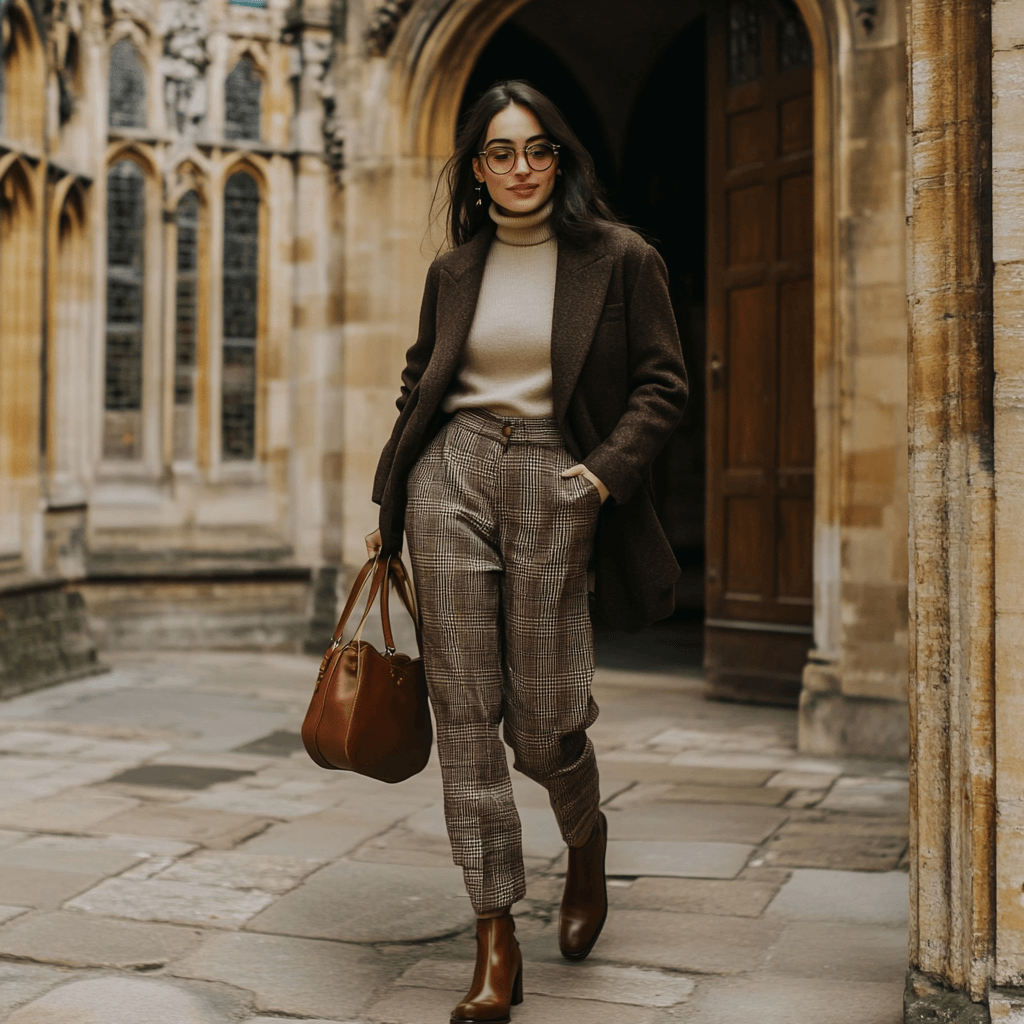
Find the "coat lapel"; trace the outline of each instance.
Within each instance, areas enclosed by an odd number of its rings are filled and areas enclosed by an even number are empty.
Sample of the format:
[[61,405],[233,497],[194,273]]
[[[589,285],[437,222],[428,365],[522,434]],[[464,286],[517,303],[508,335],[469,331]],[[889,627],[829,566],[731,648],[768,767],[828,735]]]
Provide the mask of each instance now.
[[552,331],[552,397],[555,419],[561,425],[564,421],[575,386],[594,337],[603,308],[614,262],[601,247],[583,250],[560,244],[558,253]]
[[434,350],[430,365],[430,374],[441,395],[447,391],[454,377],[473,321],[488,253],[494,233],[493,227],[485,227],[467,243],[452,252],[440,277],[437,308],[445,312],[437,325]]

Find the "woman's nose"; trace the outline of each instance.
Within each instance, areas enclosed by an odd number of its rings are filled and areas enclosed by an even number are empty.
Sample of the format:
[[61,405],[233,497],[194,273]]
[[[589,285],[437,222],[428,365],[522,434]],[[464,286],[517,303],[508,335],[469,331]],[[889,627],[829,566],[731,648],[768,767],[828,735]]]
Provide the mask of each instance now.
[[514,173],[518,175],[528,175],[532,169],[529,165],[528,161],[526,157],[525,151],[521,151],[516,154],[516,160],[514,168]]

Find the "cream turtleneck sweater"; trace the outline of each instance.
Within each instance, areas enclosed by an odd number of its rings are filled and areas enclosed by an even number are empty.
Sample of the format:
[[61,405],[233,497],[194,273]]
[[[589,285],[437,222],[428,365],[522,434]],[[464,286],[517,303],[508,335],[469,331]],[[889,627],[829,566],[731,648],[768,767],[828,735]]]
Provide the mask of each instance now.
[[552,417],[551,341],[557,254],[557,241],[550,223],[551,202],[536,212],[520,217],[503,216],[492,203],[488,211],[498,227],[488,254],[475,314],[455,382],[441,405],[445,413],[473,407],[506,416],[533,418]]

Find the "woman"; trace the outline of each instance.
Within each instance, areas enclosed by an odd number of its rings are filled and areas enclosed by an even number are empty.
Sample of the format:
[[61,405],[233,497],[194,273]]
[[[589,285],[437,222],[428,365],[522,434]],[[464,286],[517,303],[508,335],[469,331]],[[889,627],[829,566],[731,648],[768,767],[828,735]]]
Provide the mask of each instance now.
[[608,825],[599,808],[598,766],[586,731],[598,714],[590,690],[594,664],[587,573],[593,569],[595,613],[614,627],[635,628],[670,613],[678,569],[650,503],[649,467],[683,413],[686,379],[662,260],[636,233],[618,224],[602,199],[590,157],[553,103],[524,81],[493,86],[470,110],[444,174],[450,199],[450,249],[428,271],[417,340],[407,354],[396,426],[379,462],[373,497],[381,506],[379,530],[366,539],[369,553],[399,551],[404,526],[423,615],[424,663],[435,717],[449,836],[477,916],[477,965],[469,992],[452,1013],[451,1023],[509,1021],[509,1007],[522,999],[522,963],[510,910],[526,894],[519,823],[498,726],[515,754],[515,768],[545,786],[570,855],[559,923],[559,947],[566,958],[581,961],[593,948],[608,912],[603,869]]

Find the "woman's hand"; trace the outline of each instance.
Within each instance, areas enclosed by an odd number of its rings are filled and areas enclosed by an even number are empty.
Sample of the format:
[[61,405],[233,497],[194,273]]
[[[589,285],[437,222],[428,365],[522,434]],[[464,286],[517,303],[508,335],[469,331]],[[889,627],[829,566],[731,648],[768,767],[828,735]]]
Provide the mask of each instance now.
[[582,464],[577,464],[562,472],[561,476],[564,478],[569,478],[582,475],[594,485],[598,491],[602,505],[608,497],[610,493],[608,489],[601,480]]
[[373,558],[379,553],[382,547],[382,538],[379,528],[365,537],[365,541],[368,557]]

